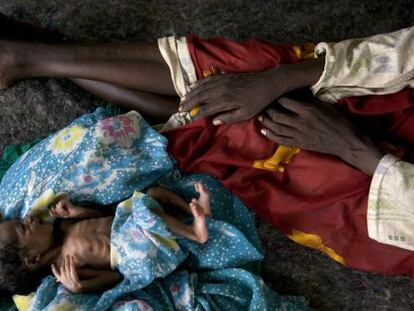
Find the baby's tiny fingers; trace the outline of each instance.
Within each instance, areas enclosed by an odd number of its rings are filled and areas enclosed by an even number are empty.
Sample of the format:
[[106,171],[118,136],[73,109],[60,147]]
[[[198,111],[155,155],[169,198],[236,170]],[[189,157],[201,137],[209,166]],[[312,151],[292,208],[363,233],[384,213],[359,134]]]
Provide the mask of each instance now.
[[79,280],[75,264],[74,259],[73,255],[72,257],[71,255],[71,272],[70,270],[72,279],[75,282],[79,282]]
[[53,263],[51,266],[51,268],[52,272],[58,281],[60,282],[60,273],[57,268]]

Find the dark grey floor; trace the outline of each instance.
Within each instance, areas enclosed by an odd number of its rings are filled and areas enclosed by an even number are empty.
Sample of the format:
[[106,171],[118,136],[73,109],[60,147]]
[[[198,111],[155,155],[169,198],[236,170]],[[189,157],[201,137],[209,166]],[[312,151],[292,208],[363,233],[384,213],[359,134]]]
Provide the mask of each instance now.
[[[276,1],[180,0],[175,1],[113,0],[53,0],[0,0],[0,11],[8,15],[38,23],[46,27],[57,29],[72,40],[126,41],[153,41],[158,37],[170,34],[184,34],[191,32],[204,37],[224,36],[236,39],[254,37],[281,43],[297,43],[324,40],[330,41],[390,31],[409,26],[414,22],[414,6],[410,0],[313,1],[300,0],[294,1],[280,0]],[[260,231],[267,254],[264,269],[265,280],[281,292],[306,295],[315,307],[325,310],[414,310],[414,281],[400,277],[389,277],[349,270],[337,264],[316,252],[290,242],[273,228],[260,223]],[[67,124],[76,117],[92,109],[103,102],[86,94],[68,82],[48,79],[35,79],[18,83],[6,91],[0,93],[0,153],[6,144],[28,142],[35,138],[42,137]]]

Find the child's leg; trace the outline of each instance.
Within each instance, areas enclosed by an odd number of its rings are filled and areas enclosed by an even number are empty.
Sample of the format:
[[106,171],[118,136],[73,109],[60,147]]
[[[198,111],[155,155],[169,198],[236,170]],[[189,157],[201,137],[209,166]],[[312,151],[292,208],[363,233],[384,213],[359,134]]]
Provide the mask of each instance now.
[[152,187],[147,190],[147,194],[150,196],[164,207],[166,208],[171,207],[177,208],[189,214],[193,214],[189,205],[185,200],[175,193],[165,188],[159,186],[155,186],[153,187]]
[[172,233],[180,235],[188,239],[201,243],[205,243],[208,239],[208,231],[205,216],[200,206],[195,202],[191,202],[190,205],[194,220],[192,224],[188,225],[180,221],[176,218],[168,214],[163,211],[158,209],[152,210],[161,217],[166,222],[169,229]]
[[[178,208],[190,214],[193,214],[193,211],[189,204],[182,198],[175,193],[163,187],[156,186],[148,189],[146,193],[167,208],[169,206]],[[202,183],[198,182],[195,184],[195,188],[199,195],[199,199],[195,201],[197,201],[198,205],[202,208],[203,212],[206,216],[210,216],[211,214],[209,193],[208,192]]]

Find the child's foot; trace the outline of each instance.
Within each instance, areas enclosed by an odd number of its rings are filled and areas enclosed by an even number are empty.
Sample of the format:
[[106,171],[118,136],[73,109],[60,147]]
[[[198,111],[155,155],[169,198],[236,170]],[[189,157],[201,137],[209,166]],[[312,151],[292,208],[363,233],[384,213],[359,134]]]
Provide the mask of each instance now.
[[192,225],[194,233],[198,242],[203,244],[203,243],[207,242],[208,238],[208,229],[206,223],[206,218],[202,208],[198,202],[197,200],[193,199],[189,206],[190,206],[192,213],[194,217],[193,225]]
[[210,200],[209,193],[205,187],[201,182],[197,182],[195,183],[195,187],[196,191],[199,193],[199,198],[197,201],[198,203],[201,207],[204,212],[204,215],[208,217],[211,216]]

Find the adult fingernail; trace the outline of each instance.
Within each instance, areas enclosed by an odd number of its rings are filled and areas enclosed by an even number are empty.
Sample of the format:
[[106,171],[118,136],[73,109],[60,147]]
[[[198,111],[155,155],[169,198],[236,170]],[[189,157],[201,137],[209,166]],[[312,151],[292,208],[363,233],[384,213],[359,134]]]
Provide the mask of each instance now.
[[213,120],[213,125],[222,125],[223,123],[223,121],[219,120]]
[[261,129],[261,133],[265,136],[267,135],[267,131],[265,129]]
[[260,122],[263,122],[263,116],[259,116],[258,119]]

